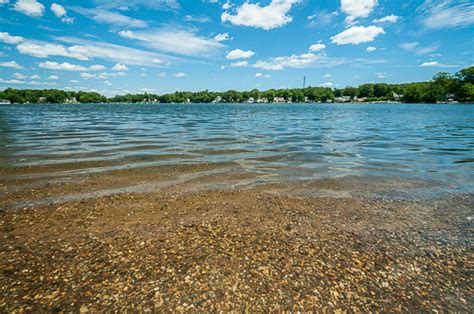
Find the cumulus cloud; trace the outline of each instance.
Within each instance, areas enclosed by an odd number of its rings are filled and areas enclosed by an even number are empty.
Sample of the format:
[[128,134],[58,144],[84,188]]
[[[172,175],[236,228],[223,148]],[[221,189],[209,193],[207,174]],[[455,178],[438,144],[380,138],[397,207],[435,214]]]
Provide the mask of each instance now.
[[86,79],[97,79],[104,80],[108,79],[112,77],[123,77],[127,75],[123,72],[118,72],[110,73],[104,72],[96,74],[92,73],[82,72],[84,73],[80,73],[81,78]]
[[52,75],[47,78],[49,80],[58,80],[59,78],[60,77],[56,75]]
[[6,61],[4,62],[0,62],[0,67],[5,67],[18,69],[22,69],[24,67],[20,65],[15,61]]
[[385,33],[384,29],[380,27],[374,26],[370,26],[366,27],[362,26],[352,26],[351,28],[347,29],[340,33],[336,35],[331,37],[332,43],[339,45],[354,44],[355,45],[363,43],[370,42],[374,41],[377,36]]
[[235,15],[225,11],[221,16],[221,22],[228,22],[234,25],[253,27],[268,30],[281,27],[293,21],[293,18],[288,14],[294,4],[301,2],[301,0],[273,0],[266,6],[262,6],[258,3],[255,4],[246,2],[236,9]]
[[14,78],[19,79],[25,79],[28,77],[20,73],[14,73],[13,76]]
[[230,37],[228,33],[220,33],[215,36],[214,35],[214,40],[218,42],[226,41],[230,40]]
[[67,11],[66,10],[63,6],[59,5],[60,4],[52,3],[50,8],[52,12],[56,15],[56,17],[60,18],[66,15]]
[[400,17],[392,14],[379,19],[374,19],[373,22],[376,23],[396,23],[398,20],[399,18]]
[[15,79],[9,80],[5,80],[0,78],[0,83],[12,84],[27,85],[38,86],[42,85],[49,86],[57,85],[57,84],[53,82],[49,82],[31,81],[26,81]]
[[197,35],[194,30],[178,29],[165,28],[154,30],[137,32],[129,30],[121,31],[118,34],[123,37],[140,41],[141,44],[147,47],[162,51],[175,53],[176,54],[194,56],[207,56],[215,54],[219,50],[225,47],[224,45],[214,40],[214,38],[207,38]]
[[425,0],[423,4],[416,10],[421,17],[421,24],[428,29],[438,29],[461,28],[468,27],[474,23],[474,2],[470,1],[437,0]]
[[349,24],[352,24],[356,18],[364,18],[368,17],[375,7],[377,3],[377,0],[341,0],[341,10],[347,14],[346,22]]
[[55,14],[56,17],[60,18],[63,23],[67,23],[69,24],[74,22],[74,18],[69,17],[68,18],[66,9],[62,6],[58,4],[54,3],[50,6],[51,11]]
[[45,9],[44,5],[43,5],[35,0],[19,0],[13,5],[13,10],[17,11],[29,16],[34,17],[41,17],[44,13]]
[[254,52],[250,50],[244,51],[240,49],[236,49],[231,51],[227,54],[226,58],[230,60],[241,59],[249,58],[255,55],[255,53]]
[[181,78],[186,76],[186,74],[182,72],[180,72],[173,75],[175,78]]
[[24,41],[24,38],[20,36],[11,36],[9,33],[5,32],[0,32],[0,41],[1,41],[8,44],[16,44],[20,43]]
[[269,78],[272,76],[268,74],[258,73],[257,73],[256,72],[255,77],[260,78]]
[[117,71],[127,71],[128,69],[129,68],[125,65],[120,63],[117,63],[112,69],[112,70]]
[[312,45],[309,48],[309,50],[313,52],[317,52],[325,49],[326,47],[326,45],[325,44],[317,43]]
[[377,50],[377,47],[370,46],[366,48],[366,51],[369,52],[373,52]]
[[48,69],[53,70],[74,71],[95,71],[104,70],[105,68],[104,66],[100,65],[93,65],[88,67],[67,62],[60,63],[52,61],[47,61],[45,62],[41,62],[38,64],[40,68]]

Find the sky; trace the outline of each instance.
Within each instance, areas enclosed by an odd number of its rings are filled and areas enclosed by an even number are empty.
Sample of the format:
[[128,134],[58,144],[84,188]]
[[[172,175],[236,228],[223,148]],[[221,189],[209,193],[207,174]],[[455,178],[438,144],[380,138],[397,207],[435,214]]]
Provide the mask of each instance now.
[[474,64],[474,2],[470,0],[257,0],[85,0],[78,1],[15,0],[0,0],[0,88],[56,88],[68,90],[96,91],[106,95],[147,92],[160,94],[178,91],[195,91],[208,89],[214,91],[302,87],[304,76],[308,86],[324,86],[338,88],[372,82],[400,83],[429,80],[438,72],[455,72]]

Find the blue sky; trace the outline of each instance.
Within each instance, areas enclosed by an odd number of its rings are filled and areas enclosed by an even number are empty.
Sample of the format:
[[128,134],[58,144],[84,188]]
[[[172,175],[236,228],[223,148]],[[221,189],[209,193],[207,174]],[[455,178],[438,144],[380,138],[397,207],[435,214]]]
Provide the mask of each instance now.
[[93,90],[108,95],[136,92],[164,93],[179,90],[240,90],[297,87],[302,85],[303,76],[307,76],[307,85],[341,87],[369,82],[382,82],[397,83],[428,80],[439,71],[455,72],[474,63],[474,3],[469,0],[418,0],[404,1],[382,0],[181,0],[98,0],[86,1],[0,0],[0,88],[56,88],[72,90]]

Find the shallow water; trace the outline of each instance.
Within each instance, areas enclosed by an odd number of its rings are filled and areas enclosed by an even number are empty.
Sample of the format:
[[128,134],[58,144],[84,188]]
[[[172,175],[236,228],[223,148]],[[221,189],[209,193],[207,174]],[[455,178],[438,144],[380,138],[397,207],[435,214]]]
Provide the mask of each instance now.
[[[474,193],[474,105],[442,105],[380,104],[366,105],[344,104],[291,104],[287,105],[213,104],[180,105],[176,104],[91,104],[69,105],[38,104],[34,105],[0,105],[0,167],[5,168],[67,163],[84,165],[98,161],[104,161],[101,167],[79,166],[75,173],[87,173],[132,167],[204,163],[235,163],[235,167],[228,168],[232,172],[257,174],[257,182],[270,183],[349,178],[359,178],[352,183],[370,189],[384,184],[398,193],[424,194],[431,195],[446,192]],[[45,177],[60,176],[61,172],[44,173]]]

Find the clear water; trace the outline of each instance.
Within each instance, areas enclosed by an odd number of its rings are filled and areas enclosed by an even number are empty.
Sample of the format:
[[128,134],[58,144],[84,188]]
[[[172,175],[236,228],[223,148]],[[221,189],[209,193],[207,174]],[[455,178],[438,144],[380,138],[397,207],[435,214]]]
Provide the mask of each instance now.
[[351,104],[291,104],[287,105],[213,104],[180,105],[176,104],[92,104],[70,105],[39,104],[35,105],[0,105],[0,167],[31,166],[43,164],[88,162],[97,160],[110,161],[110,167],[140,167],[159,164],[208,163],[233,162],[239,166],[236,171],[260,173],[263,180],[308,180],[351,176],[412,181],[433,182],[437,189],[474,192],[474,105],[392,104],[359,105]]

